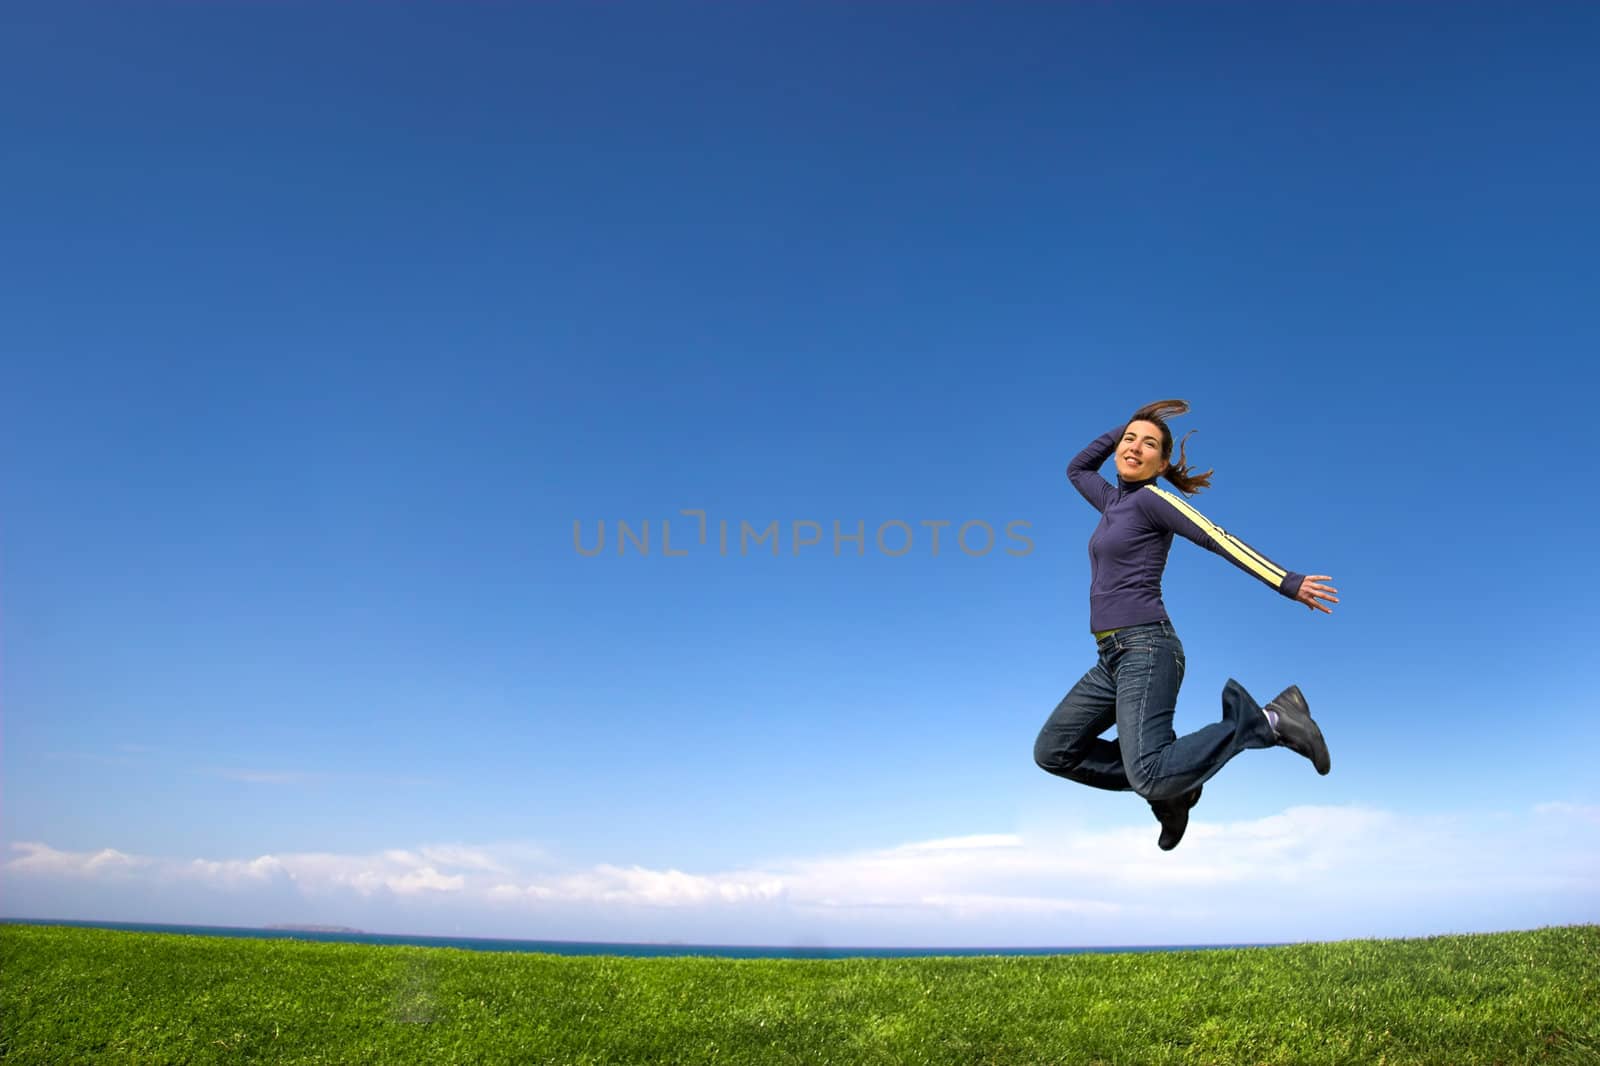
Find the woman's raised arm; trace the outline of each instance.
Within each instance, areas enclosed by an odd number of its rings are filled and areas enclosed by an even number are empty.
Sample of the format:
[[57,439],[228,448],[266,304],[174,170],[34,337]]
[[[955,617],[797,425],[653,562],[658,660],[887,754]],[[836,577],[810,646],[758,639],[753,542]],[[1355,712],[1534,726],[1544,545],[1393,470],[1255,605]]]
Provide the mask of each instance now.
[[1115,487],[1097,472],[1114,451],[1126,428],[1127,423],[1121,423],[1094,440],[1071,460],[1067,469],[1069,479],[1080,494],[1099,511],[1103,512],[1115,499]]

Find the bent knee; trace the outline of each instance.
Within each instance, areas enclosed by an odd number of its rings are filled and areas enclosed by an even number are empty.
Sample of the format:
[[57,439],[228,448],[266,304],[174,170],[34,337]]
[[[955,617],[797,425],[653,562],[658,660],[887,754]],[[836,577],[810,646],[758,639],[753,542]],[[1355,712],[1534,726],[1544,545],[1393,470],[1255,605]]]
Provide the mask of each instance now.
[[1037,766],[1044,771],[1058,774],[1071,768],[1074,764],[1061,753],[1053,751],[1036,748],[1034,752],[1034,760]]
[[1072,751],[1047,742],[1042,736],[1035,744],[1033,755],[1036,765],[1043,770],[1055,774],[1060,774],[1079,765],[1081,759],[1074,756]]
[[1162,787],[1164,783],[1160,778],[1155,777],[1139,762],[1127,759],[1124,764],[1124,770],[1128,779],[1130,788],[1140,797],[1153,802],[1157,802],[1168,797]]
[[1181,781],[1172,778],[1156,779],[1129,771],[1128,775],[1131,788],[1140,796],[1153,804],[1171,800],[1186,794],[1189,790]]

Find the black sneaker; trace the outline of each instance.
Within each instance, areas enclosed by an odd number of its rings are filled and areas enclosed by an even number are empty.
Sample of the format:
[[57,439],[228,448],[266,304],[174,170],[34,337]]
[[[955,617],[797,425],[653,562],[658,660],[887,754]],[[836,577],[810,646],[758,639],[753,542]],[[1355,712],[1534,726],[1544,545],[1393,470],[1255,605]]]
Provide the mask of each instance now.
[[1176,847],[1185,833],[1189,819],[1189,811],[1198,801],[1201,795],[1202,786],[1198,786],[1191,791],[1168,801],[1150,804],[1161,824],[1162,830],[1157,845],[1164,851],[1169,851]]
[[1292,685],[1267,704],[1267,708],[1276,712],[1278,719],[1276,729],[1278,745],[1287,747],[1309,759],[1320,775],[1328,775],[1330,768],[1330,758],[1327,746],[1320,729],[1310,715],[1308,705],[1298,686]]

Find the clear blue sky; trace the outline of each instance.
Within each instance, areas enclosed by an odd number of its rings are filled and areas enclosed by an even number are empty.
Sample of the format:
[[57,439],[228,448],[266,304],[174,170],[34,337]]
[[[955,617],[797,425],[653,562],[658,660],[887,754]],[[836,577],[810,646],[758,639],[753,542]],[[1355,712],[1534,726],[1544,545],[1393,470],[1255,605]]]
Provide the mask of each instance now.
[[[0,22],[0,240],[0,638],[0,915],[134,920],[339,923],[390,932],[745,942],[1079,944],[1426,934],[1600,919],[1600,788],[1595,783],[1592,359],[1600,339],[1600,147],[1592,135],[1600,11],[1583,5],[406,5],[11,4]],[[1295,681],[1324,725],[1334,762],[1326,779],[1289,752],[1246,752],[1209,785],[1183,847],[1164,855],[1145,804],[1051,778],[1031,762],[1038,725],[1092,662],[1086,543],[1098,517],[1064,478],[1069,457],[1144,402],[1187,398],[1190,460],[1216,474],[1194,506],[1292,570],[1333,575],[1343,603],[1315,616],[1184,540],[1173,544],[1165,600],[1189,654],[1178,727],[1215,720],[1229,676],[1265,699]],[[782,554],[737,553],[737,526],[777,521]],[[968,555],[950,539],[965,521],[995,528],[995,550]],[[904,556],[879,551],[873,531],[896,519],[917,530]],[[617,521],[653,529],[651,555],[616,553]],[[865,553],[833,552],[833,522],[867,528]],[[613,540],[596,558],[574,550],[574,522],[590,543],[604,519]],[[793,552],[792,522],[820,524],[823,543]],[[1031,552],[1006,555],[1008,522],[1026,523]],[[937,556],[921,522],[951,521]],[[696,507],[712,521],[711,544],[693,543]]]

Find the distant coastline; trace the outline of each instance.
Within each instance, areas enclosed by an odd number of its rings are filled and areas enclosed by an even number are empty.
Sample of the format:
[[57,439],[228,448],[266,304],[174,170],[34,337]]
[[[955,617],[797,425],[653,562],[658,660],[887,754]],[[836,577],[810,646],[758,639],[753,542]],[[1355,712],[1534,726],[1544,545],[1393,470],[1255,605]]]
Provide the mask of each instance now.
[[56,925],[164,934],[249,938],[267,937],[360,943],[378,946],[438,947],[493,952],[521,952],[579,956],[603,955],[628,957],[693,956],[740,958],[838,959],[843,958],[900,958],[946,956],[1021,956],[1148,953],[1282,946],[1282,942],[1257,942],[1172,945],[888,947],[858,946],[701,945],[678,942],[622,942],[535,940],[373,933],[336,926],[282,925],[263,927],[204,926],[95,920],[0,917],[0,924]]

